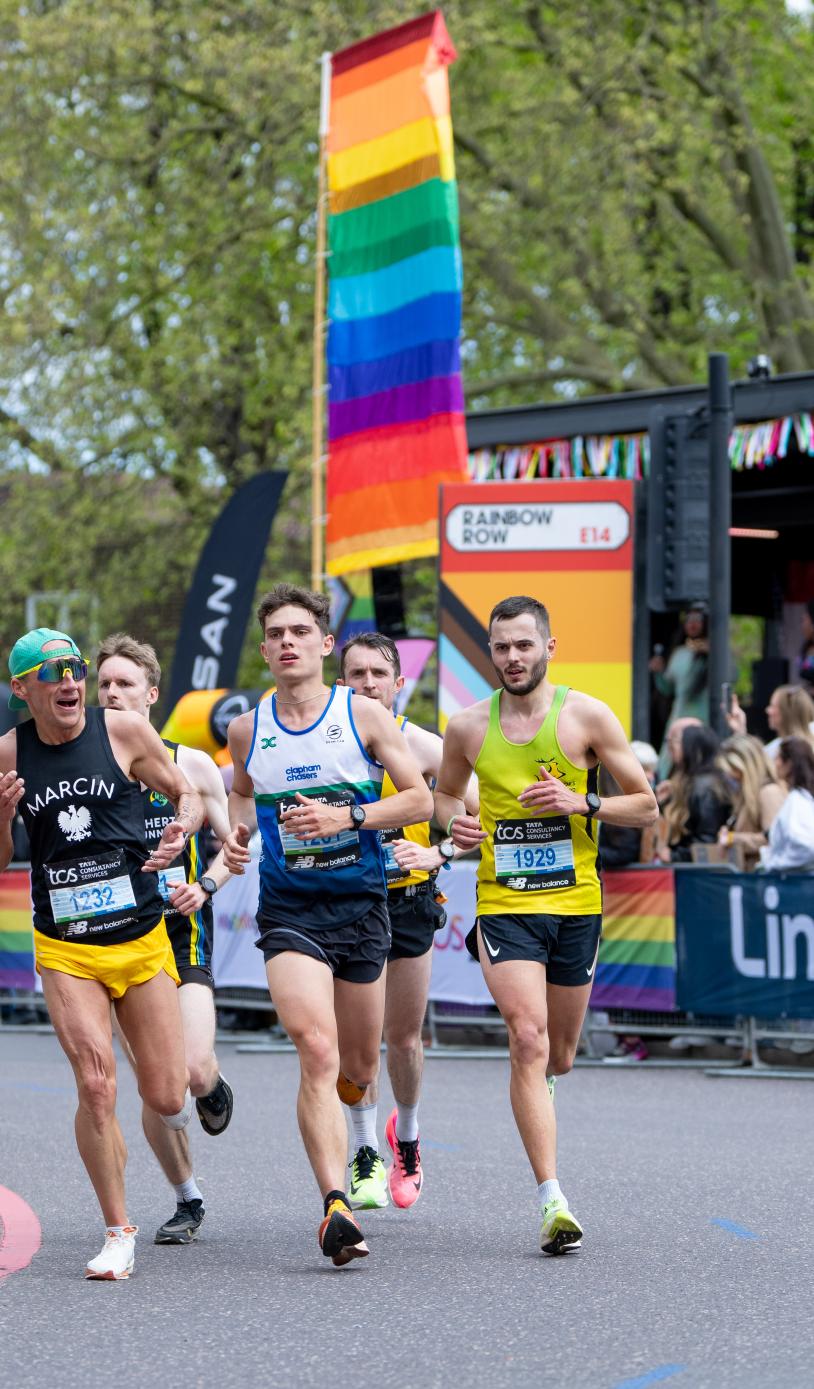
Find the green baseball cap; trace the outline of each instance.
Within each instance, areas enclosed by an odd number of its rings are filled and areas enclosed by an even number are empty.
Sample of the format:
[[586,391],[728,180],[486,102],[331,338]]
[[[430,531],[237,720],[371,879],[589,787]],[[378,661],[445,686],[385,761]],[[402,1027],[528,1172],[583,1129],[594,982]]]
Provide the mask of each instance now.
[[[8,667],[11,676],[19,678],[47,660],[68,656],[81,658],[81,652],[71,637],[60,631],[43,627],[31,630],[22,636],[14,645],[8,658]],[[27,704],[12,693],[7,703],[10,709],[27,709]],[[45,653],[42,648],[49,643],[60,641],[61,645]]]

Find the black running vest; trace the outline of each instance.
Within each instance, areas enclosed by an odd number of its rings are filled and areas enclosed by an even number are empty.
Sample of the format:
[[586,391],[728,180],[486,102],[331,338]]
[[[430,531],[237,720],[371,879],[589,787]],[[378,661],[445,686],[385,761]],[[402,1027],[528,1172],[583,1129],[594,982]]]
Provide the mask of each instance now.
[[155,927],[162,918],[164,905],[158,890],[157,876],[140,872],[147,855],[140,783],[128,779],[115,759],[106,728],[104,710],[88,706],[83,733],[65,744],[50,745],[40,741],[33,719],[17,727],[17,768],[26,788],[18,807],[30,838],[34,924],[44,935],[78,944],[108,945],[137,939]]
[[[168,901],[169,894],[182,882],[192,883],[198,881],[206,866],[202,858],[203,842],[203,829],[190,836],[183,854],[171,866],[158,874],[158,884],[164,900],[164,913],[168,928],[173,923],[181,920],[183,914],[173,910]],[[151,850],[159,841],[166,825],[175,818],[174,808],[167,798],[145,787],[142,794],[143,800],[144,828],[147,846]],[[195,914],[199,924],[211,933],[213,914],[211,898],[207,896],[201,911]],[[174,763],[178,762],[178,743],[167,739],[162,739]]]

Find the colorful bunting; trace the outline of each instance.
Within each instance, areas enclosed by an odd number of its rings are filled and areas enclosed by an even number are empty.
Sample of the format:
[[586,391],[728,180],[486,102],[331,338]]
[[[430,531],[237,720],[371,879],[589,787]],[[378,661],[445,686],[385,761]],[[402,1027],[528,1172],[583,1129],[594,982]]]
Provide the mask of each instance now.
[[462,274],[447,68],[456,56],[439,10],[347,48],[332,57],[328,171],[330,195],[329,254],[327,570],[334,575],[437,553],[438,484],[466,478],[466,446],[459,350]]
[[[523,481],[538,478],[614,477],[636,480],[648,476],[650,457],[649,434],[640,433],[620,436],[578,436],[572,439],[556,439],[533,442],[517,446],[475,450],[468,457],[469,478],[474,481],[502,479]],[[730,437],[729,450],[731,465],[734,471],[768,466],[794,452],[814,458],[814,413],[801,414],[752,424],[736,425]]]

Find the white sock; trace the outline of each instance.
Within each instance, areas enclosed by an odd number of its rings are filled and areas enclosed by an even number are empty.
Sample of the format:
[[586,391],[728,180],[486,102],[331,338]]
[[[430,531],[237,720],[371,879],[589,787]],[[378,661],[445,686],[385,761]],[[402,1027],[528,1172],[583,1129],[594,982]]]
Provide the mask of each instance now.
[[178,1202],[188,1202],[194,1200],[203,1200],[202,1194],[198,1187],[194,1175],[182,1183],[172,1185]]
[[192,1115],[194,1102],[189,1088],[187,1088],[183,1108],[176,1114],[160,1116],[164,1124],[169,1128],[175,1130],[179,1130],[185,1128],[189,1122]]
[[556,1198],[560,1198],[564,1199],[558,1180],[554,1179],[550,1179],[539,1184],[537,1189],[542,1209],[552,1200]]
[[411,1142],[417,1140],[419,1135],[417,1116],[418,1112],[418,1103],[410,1106],[397,1102],[396,1137],[403,1142]]
[[359,1105],[347,1106],[352,1126],[354,1152],[358,1151],[361,1147],[368,1146],[377,1151],[377,1138],[376,1134],[377,1112],[378,1105],[375,1103],[371,1105]]

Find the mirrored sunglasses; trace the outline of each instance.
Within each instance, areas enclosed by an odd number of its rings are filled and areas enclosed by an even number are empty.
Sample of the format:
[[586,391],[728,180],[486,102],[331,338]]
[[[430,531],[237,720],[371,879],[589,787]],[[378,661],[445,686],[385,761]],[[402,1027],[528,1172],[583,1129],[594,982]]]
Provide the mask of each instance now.
[[26,675],[36,672],[38,681],[46,683],[60,683],[67,674],[71,675],[74,681],[78,683],[85,680],[88,672],[88,663],[80,657],[67,657],[46,661],[21,674]]

